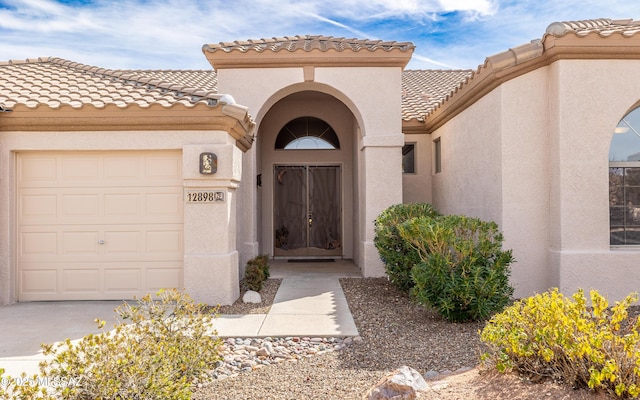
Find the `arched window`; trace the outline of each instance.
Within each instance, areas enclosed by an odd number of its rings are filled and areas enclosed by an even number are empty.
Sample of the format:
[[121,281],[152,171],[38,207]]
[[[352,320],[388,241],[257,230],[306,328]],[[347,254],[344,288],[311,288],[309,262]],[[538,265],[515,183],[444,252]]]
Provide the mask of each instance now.
[[636,108],[625,116],[616,127],[611,144],[609,154],[609,187],[610,209],[610,242],[611,246],[622,245],[640,245],[640,108]]
[[340,149],[339,139],[333,128],[323,120],[313,117],[299,117],[288,122],[280,131],[276,139],[275,145],[275,149],[293,150],[300,149]]

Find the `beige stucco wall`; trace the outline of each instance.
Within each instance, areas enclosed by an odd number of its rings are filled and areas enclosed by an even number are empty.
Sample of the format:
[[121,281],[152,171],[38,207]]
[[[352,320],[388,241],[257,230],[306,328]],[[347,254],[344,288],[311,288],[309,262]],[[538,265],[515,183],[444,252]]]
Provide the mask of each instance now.
[[445,214],[461,214],[502,223],[502,181],[501,177],[502,149],[500,110],[502,102],[502,92],[497,88],[432,134],[432,140],[440,139],[441,147],[441,163],[442,171],[433,176],[433,202],[436,209]]
[[[152,131],[102,132],[98,131],[84,132],[15,132],[5,131],[0,136],[0,301],[0,305],[16,301],[15,283],[16,279],[16,250],[15,191],[16,175],[15,158],[16,152],[40,150],[49,151],[69,151],[78,150],[91,151],[128,150],[179,150],[183,152],[183,171],[186,187],[201,188],[224,188],[229,190],[230,197],[224,206],[234,210],[232,193],[240,176],[240,156],[232,138],[225,131]],[[191,226],[189,234],[194,240],[185,237],[185,250],[219,256],[225,259],[225,268],[237,276],[237,263],[233,263],[235,240],[235,234],[232,230],[224,229],[234,237],[223,244],[223,248],[200,248],[202,243],[198,238],[211,236],[202,231],[198,231],[198,226]],[[200,286],[196,287],[198,301],[227,304],[233,302],[238,296],[238,280],[221,280],[216,278],[214,285],[207,289]],[[184,154],[199,154],[199,151],[222,151],[219,161],[220,174],[211,179],[202,180],[198,172],[198,157],[185,157]],[[198,270],[190,271],[191,281],[211,283],[211,271],[219,266],[208,263]],[[206,216],[197,215],[206,208],[193,208],[185,204],[185,216],[206,221]],[[211,222],[208,227],[217,226]]]
[[[236,101],[248,107],[258,126],[260,133],[262,120],[274,104],[293,93],[308,90],[329,94],[345,105],[355,122],[352,131],[356,157],[353,183],[357,188],[354,196],[353,207],[355,227],[353,237],[353,258],[367,276],[384,276],[384,268],[373,243],[373,221],[382,210],[388,206],[402,201],[401,148],[404,142],[401,130],[401,97],[389,94],[401,92],[401,69],[396,67],[319,67],[314,69],[313,74],[305,76],[303,67],[295,68],[265,68],[225,69],[218,71],[219,91],[233,94]],[[243,225],[239,232],[239,244],[243,260],[242,243],[254,240],[258,218],[265,225],[265,215],[259,215],[252,210],[240,216]],[[245,155],[243,182],[258,174],[258,154],[253,150]],[[243,205],[259,202],[255,187],[250,188],[245,185],[239,189],[239,196],[252,201],[240,200]],[[272,227],[262,226],[261,231],[270,231]],[[351,205],[345,204],[345,211]]]
[[504,234],[504,248],[513,249],[516,262],[512,266],[512,281],[516,290],[515,296],[520,297],[543,291],[554,285],[548,258],[549,238],[549,133],[548,68],[542,68],[505,83],[501,88],[503,99],[501,106],[502,138],[502,216],[500,227]]
[[516,288],[515,297],[527,296],[556,286],[569,295],[579,288],[587,289],[596,288],[615,301],[638,289],[640,282],[640,248],[611,248],[609,242],[608,153],[613,132],[619,121],[640,98],[640,80],[630,78],[638,75],[638,60],[561,60],[505,82],[437,130],[432,136],[442,138],[442,172],[433,176],[433,203],[441,212],[464,214],[498,222],[505,237],[504,247],[513,249],[516,261],[512,267],[512,282]]
[[440,137],[442,153],[442,172],[434,176],[434,207],[446,214],[462,214],[497,223],[504,235],[504,248],[513,250],[516,261],[512,266],[512,283],[516,289],[515,296],[519,297],[547,289],[550,283],[548,255],[548,167],[547,156],[548,126],[546,70],[541,69],[509,81],[492,91],[437,131],[433,136]]
[[403,199],[403,203],[413,203],[417,202],[432,203],[432,186],[431,179],[433,174],[432,163],[432,144],[431,135],[425,134],[404,134],[405,144],[414,143],[414,153],[415,173],[406,173],[402,175]]
[[568,293],[580,288],[587,290],[594,287],[613,299],[619,299],[640,287],[640,249],[629,248],[621,249],[610,248],[609,238],[608,155],[613,132],[619,121],[640,98],[640,60],[562,60],[551,65],[550,70],[551,109],[552,121],[550,133],[551,141],[550,183],[551,189],[550,237],[551,263],[559,288]]

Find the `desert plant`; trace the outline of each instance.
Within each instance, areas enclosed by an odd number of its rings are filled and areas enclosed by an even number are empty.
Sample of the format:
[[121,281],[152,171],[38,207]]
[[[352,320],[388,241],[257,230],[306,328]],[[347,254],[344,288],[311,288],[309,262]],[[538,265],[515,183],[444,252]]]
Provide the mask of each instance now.
[[270,275],[268,261],[268,255],[260,255],[248,261],[245,270],[243,283],[247,289],[255,291],[261,291],[264,281],[269,278]]
[[514,370],[520,373],[540,378],[548,378],[564,382],[573,387],[586,387],[605,390],[620,397],[640,397],[640,319],[628,317],[628,308],[639,299],[635,293],[630,295],[610,308],[606,299],[593,289],[590,293],[591,306],[588,306],[583,290],[579,290],[570,298],[563,296],[556,288],[546,292],[518,301],[490,320],[481,333],[481,339],[490,349],[482,357],[483,363],[502,372]]
[[269,255],[259,255],[254,258],[248,261],[248,264],[253,264],[257,265],[262,269],[265,279],[268,279],[270,276],[269,265],[268,263],[269,259]]
[[68,340],[56,345],[43,345],[44,354],[53,358],[40,364],[41,376],[31,390],[41,390],[37,382],[57,382],[62,384],[47,387],[55,393],[54,398],[71,399],[148,399],[152,398],[175,399],[189,399],[191,395],[191,385],[203,377],[205,371],[212,368],[220,358],[218,351],[221,342],[211,327],[212,314],[203,313],[203,307],[193,302],[187,295],[174,290],[158,292],[158,301],[147,294],[134,305],[125,303],[115,310],[121,320],[112,331],[105,331],[105,321],[96,321],[103,333],[86,335],[77,343]]
[[56,398],[48,392],[43,380],[43,379],[37,376],[27,376],[24,372],[18,377],[13,377],[5,375],[5,370],[0,367],[0,400],[55,400]]
[[407,293],[413,287],[414,283],[411,277],[411,268],[421,260],[417,250],[399,235],[398,226],[406,221],[417,217],[434,218],[441,215],[429,204],[423,203],[412,203],[410,204],[399,204],[393,205],[384,210],[375,220],[375,230],[374,243],[385,266],[386,272],[390,280],[401,290]]
[[398,227],[400,236],[412,246],[419,253],[420,261],[412,268],[411,276],[415,284],[410,293],[420,303],[432,307],[448,320],[453,321],[486,320],[494,313],[500,311],[507,305],[514,290],[509,283],[510,265],[513,261],[511,250],[501,250],[503,238],[495,223],[458,215],[449,215],[437,218],[418,217],[405,222]]

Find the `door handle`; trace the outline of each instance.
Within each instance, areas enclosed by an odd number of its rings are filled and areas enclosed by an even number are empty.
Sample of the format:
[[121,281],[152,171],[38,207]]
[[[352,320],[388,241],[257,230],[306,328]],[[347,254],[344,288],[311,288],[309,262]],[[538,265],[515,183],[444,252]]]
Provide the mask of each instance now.
[[98,244],[103,245],[105,244],[105,241],[104,240],[100,240],[99,239]]

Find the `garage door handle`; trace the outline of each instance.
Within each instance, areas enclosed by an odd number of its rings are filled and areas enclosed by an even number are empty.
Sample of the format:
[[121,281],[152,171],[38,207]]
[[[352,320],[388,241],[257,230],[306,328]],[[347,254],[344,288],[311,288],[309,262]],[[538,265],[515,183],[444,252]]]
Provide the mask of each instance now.
[[98,244],[102,245],[106,243],[105,242],[104,240],[100,240],[99,239]]

